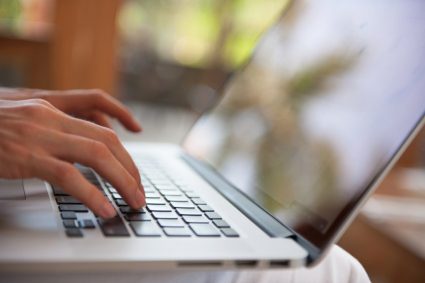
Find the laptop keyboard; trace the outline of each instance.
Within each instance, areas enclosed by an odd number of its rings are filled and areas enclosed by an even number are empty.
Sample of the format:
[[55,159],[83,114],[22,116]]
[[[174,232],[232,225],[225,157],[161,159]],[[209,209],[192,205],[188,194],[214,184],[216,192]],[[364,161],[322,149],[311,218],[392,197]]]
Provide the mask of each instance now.
[[[136,163],[140,170],[146,197],[146,208],[135,210],[128,206],[113,186],[104,180],[99,180],[91,169],[80,165],[76,165],[82,174],[116,205],[118,213],[113,219],[104,220],[100,218],[95,218],[88,208],[76,199],[54,186],[52,187],[67,237],[83,237],[86,229],[100,229],[105,237],[128,237],[132,235],[139,237],[239,237],[238,233],[210,206],[178,177],[174,177],[167,173],[156,161],[145,159]],[[104,192],[101,183],[107,188]]]

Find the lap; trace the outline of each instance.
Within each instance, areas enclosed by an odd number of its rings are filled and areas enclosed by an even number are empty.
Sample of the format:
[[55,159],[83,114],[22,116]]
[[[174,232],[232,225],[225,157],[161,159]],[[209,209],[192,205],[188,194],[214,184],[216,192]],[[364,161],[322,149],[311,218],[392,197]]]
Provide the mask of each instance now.
[[351,283],[370,282],[370,281],[365,271],[359,262],[341,248],[334,246],[323,260],[316,266],[312,268],[305,268],[274,270],[244,271],[230,271],[188,272],[183,271],[126,273],[100,274],[89,273],[81,274],[15,274],[3,275],[0,281],[13,283],[14,282],[73,283],[77,282],[108,283],[122,282],[123,283],[140,283],[144,282],[155,283],[202,282],[209,283],[214,282],[227,283],[266,283],[279,282],[302,283],[306,282],[329,283],[344,282]]
[[237,274],[235,282],[240,283],[266,283],[279,282],[302,283],[306,282],[327,283],[337,283],[341,282],[354,283],[370,282],[367,274],[364,269],[358,261],[345,251],[337,246],[334,246],[323,260],[319,264],[312,268],[303,268],[283,270],[255,271],[244,271]]

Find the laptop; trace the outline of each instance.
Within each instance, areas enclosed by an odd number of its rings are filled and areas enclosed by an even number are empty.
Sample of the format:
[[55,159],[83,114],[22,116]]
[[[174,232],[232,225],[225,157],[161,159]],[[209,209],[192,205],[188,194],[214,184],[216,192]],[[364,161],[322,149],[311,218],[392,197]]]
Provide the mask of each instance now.
[[107,221],[97,218],[82,204],[56,187],[40,180],[0,181],[0,272],[15,271],[147,270],[217,268],[282,268],[315,265],[338,239],[356,215],[361,207],[424,123],[425,97],[425,3],[421,1],[331,1],[304,0],[291,3],[279,19],[259,40],[250,60],[225,84],[220,101],[199,119],[187,135],[182,145],[131,143],[125,144],[140,169],[148,206],[140,210],[131,210],[112,186],[89,168],[76,164],[82,173],[107,196],[118,212],[118,217]]

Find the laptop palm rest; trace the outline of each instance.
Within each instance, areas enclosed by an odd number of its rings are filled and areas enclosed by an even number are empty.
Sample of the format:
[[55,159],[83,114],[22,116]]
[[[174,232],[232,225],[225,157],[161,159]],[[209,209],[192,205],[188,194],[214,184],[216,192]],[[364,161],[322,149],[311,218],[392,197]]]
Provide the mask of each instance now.
[[10,232],[12,231],[23,230],[28,232],[33,231],[44,231],[57,230],[57,223],[45,183],[39,180],[34,179],[16,180],[2,180],[0,182],[0,208],[0,226],[3,231],[7,230]]
[[24,189],[23,180],[12,180],[0,179],[0,200],[25,200],[25,193]]

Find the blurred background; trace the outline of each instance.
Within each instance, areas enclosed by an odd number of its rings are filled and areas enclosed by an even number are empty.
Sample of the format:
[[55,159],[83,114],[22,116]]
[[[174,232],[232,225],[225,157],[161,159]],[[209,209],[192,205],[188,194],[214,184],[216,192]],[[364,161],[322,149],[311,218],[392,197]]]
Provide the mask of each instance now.
[[[258,37],[274,21],[289,0],[167,0],[89,0],[0,0],[0,86],[52,89],[87,88],[100,88],[124,101],[133,111],[145,129],[143,136],[132,136],[117,128],[124,140],[180,142],[184,135],[199,115],[218,100],[221,86],[247,59]],[[345,234],[339,244],[359,260],[367,270],[373,282],[425,282],[425,174],[425,134],[423,130],[412,144]]]
[[[186,107],[204,100],[211,102],[214,92],[233,71],[245,61],[259,35],[273,20],[280,12],[286,1],[277,1],[269,0],[260,2],[247,0],[229,1],[207,1],[187,0],[181,1],[125,0],[100,1],[9,0],[0,0],[1,53],[0,58],[0,84],[7,86],[23,86],[37,88],[61,89],[70,88],[101,88],[115,96],[119,95],[123,98],[176,105]],[[204,95],[205,99],[197,98]]]

